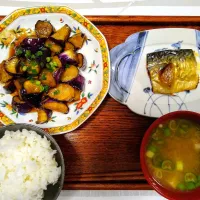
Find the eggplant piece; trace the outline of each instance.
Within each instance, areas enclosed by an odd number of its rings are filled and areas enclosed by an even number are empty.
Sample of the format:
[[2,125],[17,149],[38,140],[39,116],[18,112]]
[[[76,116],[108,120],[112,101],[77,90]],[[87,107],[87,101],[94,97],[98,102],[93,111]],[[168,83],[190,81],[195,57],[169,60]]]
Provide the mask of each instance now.
[[74,87],[82,91],[84,90],[85,82],[85,78],[83,76],[79,74],[76,78],[68,82],[67,83],[73,87]]
[[78,60],[77,53],[74,51],[70,49],[68,50],[67,50],[63,52],[60,54],[59,55],[59,59],[60,59],[63,66],[66,66],[67,64],[76,65],[78,64]]
[[27,94],[35,94],[35,93],[37,94],[42,92],[43,90],[43,86],[42,86],[40,81],[38,80],[28,80],[24,82],[23,87],[25,90]]
[[68,42],[72,43],[76,49],[81,49],[83,45],[87,38],[85,34],[81,33],[76,33],[78,34],[75,34],[71,37],[68,39]]
[[59,58],[57,57],[59,56],[53,56],[52,58],[52,62],[56,63],[56,64],[58,68],[62,67],[62,64]]
[[67,41],[65,44],[64,50],[69,50],[70,49],[74,51],[76,50],[73,44]]
[[81,92],[83,91],[78,90],[80,89],[74,88],[74,97],[73,101],[79,101],[81,97]]
[[62,67],[58,68],[53,74],[54,80],[55,78],[56,83],[60,83],[59,82],[61,78],[62,73],[64,72],[64,68]]
[[18,52],[19,53],[22,52],[22,55],[25,55],[26,51],[26,50],[30,50],[33,54],[40,50],[40,47],[41,49],[44,45],[45,41],[45,39],[43,38],[28,37],[26,38],[22,41],[21,46],[21,51],[19,52],[20,48],[20,47],[17,47],[16,52],[16,53]]
[[0,81],[1,83],[5,83],[9,81],[14,77],[10,75],[5,69],[5,61],[3,61],[0,65]]
[[80,53],[77,54],[78,59],[78,63],[77,67],[83,70],[85,70],[87,65],[87,63],[86,59],[84,55]]
[[52,33],[54,29],[52,25],[49,21],[45,20],[44,21],[40,20],[39,19],[35,25],[35,30],[37,37],[42,38],[48,38]]
[[15,79],[13,82],[16,88],[20,99],[22,100],[21,94],[21,90],[23,87],[23,85],[26,80],[25,78],[18,78],[20,79]]
[[58,84],[55,88],[50,89],[48,93],[48,96],[54,99],[61,101],[69,101],[73,99],[74,97],[74,88],[68,84],[60,83],[62,84]]
[[32,107],[32,106],[27,103],[27,102],[20,100],[19,96],[14,96],[12,99],[12,108],[19,113],[27,113],[31,111]]
[[16,88],[14,83],[12,79],[11,81],[10,81],[6,83],[5,84],[3,87],[6,91],[6,93],[10,94],[14,92],[15,92]]
[[12,57],[5,62],[5,70],[9,73],[13,75],[21,74],[23,73],[20,73],[19,65],[20,59],[18,57],[14,56]]
[[65,69],[61,76],[61,82],[68,82],[74,79],[79,75],[79,71],[77,67],[73,65],[69,65],[69,67],[65,68]]
[[62,49],[61,45],[58,44],[54,41],[50,39],[47,39],[45,43],[45,47],[47,47],[53,52],[57,54],[61,52],[62,50]]
[[42,107],[46,109],[48,109],[54,111],[60,112],[66,114],[69,112],[69,109],[67,105],[62,102],[59,102],[53,99],[49,98],[47,99],[43,102],[42,103]]
[[37,124],[42,124],[47,122],[51,119],[52,113],[52,111],[51,110],[43,109],[38,109],[37,112],[38,113],[38,117],[36,123]]
[[52,38],[56,41],[62,44],[63,43],[68,39],[71,32],[71,28],[66,24],[58,30],[52,35],[51,34],[51,38]]
[[56,80],[54,78],[52,73],[47,69],[43,69],[41,73],[40,74],[39,79],[43,85],[46,85],[50,87],[55,87],[56,85]]
[[25,89],[21,89],[20,91],[22,99],[22,100],[26,102],[33,107],[39,108],[41,105],[41,103],[43,95],[42,93],[34,93],[28,94],[26,90]]

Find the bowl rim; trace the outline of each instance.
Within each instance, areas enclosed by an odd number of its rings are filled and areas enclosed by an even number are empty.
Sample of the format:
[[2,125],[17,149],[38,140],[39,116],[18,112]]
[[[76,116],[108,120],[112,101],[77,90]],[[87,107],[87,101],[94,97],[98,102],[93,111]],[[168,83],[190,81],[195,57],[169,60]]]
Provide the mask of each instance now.
[[[59,183],[60,185],[58,190],[55,196],[52,200],[56,200],[59,196],[63,187],[64,183],[65,173],[65,164],[63,155],[61,150],[58,144],[55,139],[54,139],[52,135],[49,134],[39,127],[36,126],[31,124],[21,123],[17,123],[19,124],[12,124],[0,127],[0,131],[4,130],[5,131],[7,127],[16,127],[17,129],[17,126],[22,126],[23,128],[21,129],[26,129],[30,128],[28,129],[35,131],[37,133],[39,132],[45,136],[46,136],[49,141],[55,145],[57,152],[60,156],[61,160],[61,165],[60,163],[61,170],[61,174],[59,178],[60,178],[60,183]],[[48,190],[43,190],[46,191]]]
[[146,146],[149,140],[149,138],[154,128],[158,126],[161,123],[167,120],[172,119],[178,118],[180,117],[186,119],[197,121],[200,123],[200,114],[195,112],[189,111],[175,111],[162,116],[154,121],[149,127],[146,131],[143,137],[142,142],[140,148],[140,162],[143,173],[145,178],[149,184],[156,191],[161,195],[166,198],[172,200],[187,200],[192,198],[196,200],[200,199],[200,188],[195,189],[190,191],[183,192],[179,191],[175,191],[168,189],[167,189],[158,183],[151,175],[146,164],[145,154],[146,148]]

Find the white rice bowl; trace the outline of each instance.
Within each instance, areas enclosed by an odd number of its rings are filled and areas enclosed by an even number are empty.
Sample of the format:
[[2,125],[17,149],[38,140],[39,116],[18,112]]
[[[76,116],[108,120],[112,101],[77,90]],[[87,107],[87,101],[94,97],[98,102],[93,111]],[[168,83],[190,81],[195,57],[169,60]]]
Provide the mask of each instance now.
[[24,129],[21,131],[5,131],[4,136],[0,140],[0,200],[40,200],[44,197],[44,192],[47,188],[47,185],[56,183],[61,174],[61,167],[59,167],[54,157],[57,151],[52,149],[50,141],[44,136],[44,137],[41,136],[34,131],[29,131]]

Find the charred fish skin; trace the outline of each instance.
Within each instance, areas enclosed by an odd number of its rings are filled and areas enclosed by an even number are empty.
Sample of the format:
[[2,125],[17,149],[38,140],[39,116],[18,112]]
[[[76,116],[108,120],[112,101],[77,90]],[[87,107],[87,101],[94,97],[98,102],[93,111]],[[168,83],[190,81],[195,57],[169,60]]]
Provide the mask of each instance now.
[[196,59],[194,53],[192,49],[181,49],[179,50],[167,50],[155,52],[147,54],[147,69],[150,80],[152,85],[152,89],[154,93],[169,94],[180,92],[186,90],[191,90],[196,88],[198,84],[197,64]]

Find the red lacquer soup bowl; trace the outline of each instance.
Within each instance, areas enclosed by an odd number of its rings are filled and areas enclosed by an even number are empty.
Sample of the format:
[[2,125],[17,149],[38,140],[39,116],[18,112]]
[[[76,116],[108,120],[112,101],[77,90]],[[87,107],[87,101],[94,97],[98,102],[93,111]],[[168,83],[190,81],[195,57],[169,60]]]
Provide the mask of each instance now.
[[167,188],[166,188],[157,182],[152,176],[148,169],[145,156],[147,146],[151,135],[153,130],[159,126],[159,124],[161,124],[169,120],[178,118],[181,119],[185,119],[196,122],[200,124],[200,114],[198,113],[187,111],[177,111],[164,115],[153,122],[146,132],[144,136],[141,144],[140,153],[140,159],[142,170],[146,179],[151,186],[160,194],[164,197],[171,200],[200,200],[200,187],[197,188],[193,190],[187,191],[171,190]]

